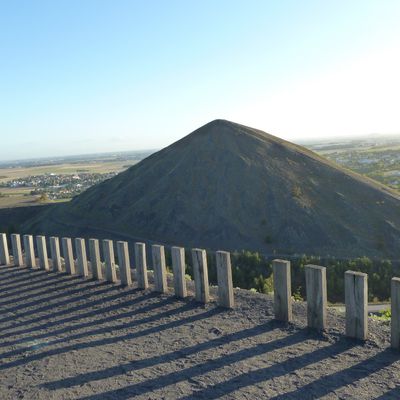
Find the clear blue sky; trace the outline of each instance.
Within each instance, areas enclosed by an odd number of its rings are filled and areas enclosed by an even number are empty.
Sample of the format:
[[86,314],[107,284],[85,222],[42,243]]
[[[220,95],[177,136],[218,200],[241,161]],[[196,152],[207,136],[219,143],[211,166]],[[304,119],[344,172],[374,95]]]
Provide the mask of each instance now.
[[0,147],[2,159],[9,159],[106,151],[159,148],[172,142],[212,119],[224,118],[259,128],[287,139],[300,140],[305,138],[375,133],[400,133],[399,99],[400,91],[400,0],[317,1],[153,0],[149,1],[95,0],[0,0]]

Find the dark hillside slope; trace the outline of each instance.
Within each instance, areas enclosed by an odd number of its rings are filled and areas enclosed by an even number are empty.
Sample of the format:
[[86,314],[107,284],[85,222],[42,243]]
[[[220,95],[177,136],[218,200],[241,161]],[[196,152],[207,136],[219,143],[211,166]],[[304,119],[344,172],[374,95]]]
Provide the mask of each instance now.
[[200,128],[184,138],[156,153],[112,179],[91,188],[68,204],[62,205],[28,222],[25,227],[26,231],[64,234],[65,230],[77,234],[90,234],[94,229],[127,236],[152,240],[171,244],[212,248],[257,250],[267,253],[274,251],[278,254],[299,253],[344,256],[366,255],[397,258],[400,247],[400,200],[389,189],[330,163],[312,152],[263,132],[224,120],[216,120]]

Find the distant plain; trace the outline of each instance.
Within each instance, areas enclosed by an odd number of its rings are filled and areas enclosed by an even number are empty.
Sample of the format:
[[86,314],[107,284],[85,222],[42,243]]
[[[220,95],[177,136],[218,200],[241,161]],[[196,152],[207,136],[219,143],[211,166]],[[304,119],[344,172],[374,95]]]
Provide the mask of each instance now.
[[[81,163],[77,164],[73,163],[64,163],[44,166],[32,167],[1,168],[0,169],[0,183],[8,180],[49,173],[60,174],[76,174],[83,171],[86,172],[98,173],[113,172],[120,172],[126,169],[126,161],[106,161],[108,162],[96,161],[98,162]],[[131,163],[128,165],[132,165],[135,163]]]
[[[102,162],[95,162],[75,164],[64,163],[57,165],[40,166],[36,167],[4,168],[0,168],[0,183],[15,179],[24,178],[30,176],[34,176],[53,173],[56,174],[76,174],[80,172],[96,173],[121,172],[126,169],[126,161]],[[18,187],[16,188],[0,188],[0,208],[11,207],[36,205],[40,204],[37,199],[41,196],[35,195],[31,195],[32,188]],[[68,201],[71,199],[66,199],[62,201]],[[56,201],[47,201],[51,203]],[[134,163],[129,164],[133,165]]]
[[[100,155],[74,156],[56,159],[42,159],[10,162],[8,163],[0,164],[0,185],[3,185],[10,181],[50,174],[61,175],[98,174],[117,173],[121,172],[135,164],[152,152],[150,151],[135,151],[121,153]],[[56,200],[39,201],[40,195],[30,193],[35,189],[41,189],[40,187],[26,186],[20,186],[16,187],[0,187],[0,208],[5,208],[27,206],[33,206],[45,203],[52,203],[71,200],[71,198]]]

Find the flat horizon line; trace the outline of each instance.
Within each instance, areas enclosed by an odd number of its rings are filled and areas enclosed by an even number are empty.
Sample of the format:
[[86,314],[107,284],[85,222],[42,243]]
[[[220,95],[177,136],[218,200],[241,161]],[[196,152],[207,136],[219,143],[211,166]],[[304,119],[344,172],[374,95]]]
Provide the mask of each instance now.
[[[110,151],[103,151],[90,153],[86,152],[82,153],[71,153],[63,155],[43,156],[24,158],[12,158],[0,161],[0,166],[12,163],[25,162],[29,162],[51,160],[53,161],[66,159],[70,158],[89,157],[123,154],[146,152],[153,153],[162,149],[160,148],[145,148],[143,149],[122,150]],[[389,138],[400,137],[400,132],[398,133],[381,133],[359,134],[348,135],[346,136],[342,135],[332,136],[324,138],[315,138],[291,139],[284,138],[286,140],[299,145],[306,145],[324,143],[332,141],[343,141],[343,142],[355,140],[363,140],[378,138]]]

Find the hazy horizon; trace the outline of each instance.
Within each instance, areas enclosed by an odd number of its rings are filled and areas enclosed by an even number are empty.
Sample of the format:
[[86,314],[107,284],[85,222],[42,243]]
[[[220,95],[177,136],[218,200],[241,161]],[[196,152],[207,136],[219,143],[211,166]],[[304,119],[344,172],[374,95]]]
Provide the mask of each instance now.
[[[135,149],[118,149],[111,151],[88,152],[78,153],[52,154],[44,156],[21,158],[11,158],[3,157],[0,161],[0,165],[10,163],[43,160],[47,160],[80,157],[92,157],[97,155],[102,156],[106,155],[134,153],[154,153],[162,149],[162,147],[157,148]],[[344,141],[344,142],[356,140],[381,139],[400,138],[400,133],[387,134],[375,133],[371,134],[363,135],[356,135],[324,137],[320,139],[316,138],[306,138],[297,140],[293,140],[293,143],[305,146],[313,144],[319,144],[319,143]],[[172,142],[165,145],[168,146],[174,143]]]
[[13,160],[161,148],[175,141],[213,119],[222,118],[253,127],[294,142],[352,136],[366,136],[373,133],[400,134],[400,123],[397,106],[400,89],[400,58],[397,51],[400,46],[400,2],[342,1],[331,4],[314,1],[297,2],[237,1],[206,1],[196,4],[176,0],[165,3],[145,3],[123,0],[113,3],[91,0],[80,2],[76,1],[2,2],[0,17],[0,42],[3,58],[0,70],[0,133],[2,160]]

